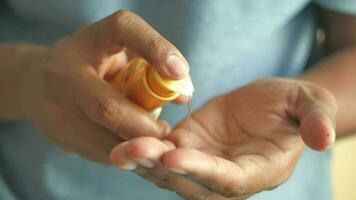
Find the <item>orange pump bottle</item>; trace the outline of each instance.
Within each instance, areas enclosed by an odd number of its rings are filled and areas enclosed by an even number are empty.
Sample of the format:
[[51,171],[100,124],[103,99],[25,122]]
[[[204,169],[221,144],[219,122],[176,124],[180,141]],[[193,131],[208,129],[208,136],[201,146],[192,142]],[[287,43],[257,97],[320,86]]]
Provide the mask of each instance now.
[[189,75],[180,80],[174,80],[166,79],[160,76],[147,61],[140,57],[132,59],[122,71],[116,76],[112,82],[112,85],[117,88],[129,99],[147,111],[152,112],[162,107],[169,102],[175,99],[180,95],[191,96],[194,90],[192,82]]

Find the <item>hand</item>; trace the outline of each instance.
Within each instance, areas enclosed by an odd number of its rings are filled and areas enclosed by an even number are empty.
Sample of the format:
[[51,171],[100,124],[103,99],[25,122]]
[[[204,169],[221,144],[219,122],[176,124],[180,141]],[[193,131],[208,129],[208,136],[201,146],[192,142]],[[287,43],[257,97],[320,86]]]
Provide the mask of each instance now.
[[127,52],[141,55],[152,64],[162,76],[174,79],[179,79],[188,73],[188,66],[186,61],[178,50],[151,27],[143,19],[128,11],[120,11],[102,20],[82,28],[73,34],[58,41],[53,48],[48,50],[46,59],[41,66],[32,66],[23,84],[23,106],[27,115],[49,139],[61,146],[64,150],[77,153],[91,160],[102,163],[109,163],[109,152],[116,145],[124,140],[139,136],[150,136],[161,138],[165,136],[169,128],[166,122],[154,120],[144,111],[136,105],[128,100],[108,83],[120,70],[127,62]]
[[326,90],[309,83],[303,81],[288,79],[272,78],[257,81],[228,94],[217,97],[209,102],[192,115],[192,126],[190,130],[187,119],[178,125],[166,139],[162,141],[151,137],[143,137],[134,139],[121,144],[111,151],[111,161],[120,167],[130,164],[132,165],[139,164],[138,173],[162,187],[175,191],[185,199],[244,199],[260,191],[273,188],[286,181],[291,174],[304,148],[303,142],[310,147],[318,151],[324,151],[334,143],[335,133],[333,126],[336,113],[336,105],[334,97]]

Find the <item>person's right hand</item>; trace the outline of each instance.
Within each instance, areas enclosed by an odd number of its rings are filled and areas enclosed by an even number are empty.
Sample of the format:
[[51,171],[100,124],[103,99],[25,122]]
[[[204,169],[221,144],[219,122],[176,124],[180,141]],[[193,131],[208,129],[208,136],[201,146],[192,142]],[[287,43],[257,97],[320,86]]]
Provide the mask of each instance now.
[[49,139],[62,147],[65,151],[77,153],[86,158],[101,163],[109,163],[109,152],[116,145],[124,140],[139,136],[152,136],[158,138],[164,137],[169,130],[168,124],[163,121],[157,121],[152,118],[144,111],[121,94],[108,83],[120,70],[126,64],[128,56],[126,52],[133,52],[145,58],[164,77],[179,79],[185,76],[188,72],[188,66],[187,62],[180,52],[170,43],[138,16],[128,11],[120,11],[95,23],[80,29],[74,33],[58,41],[50,51],[42,65],[32,66],[23,82],[23,108],[26,114]]

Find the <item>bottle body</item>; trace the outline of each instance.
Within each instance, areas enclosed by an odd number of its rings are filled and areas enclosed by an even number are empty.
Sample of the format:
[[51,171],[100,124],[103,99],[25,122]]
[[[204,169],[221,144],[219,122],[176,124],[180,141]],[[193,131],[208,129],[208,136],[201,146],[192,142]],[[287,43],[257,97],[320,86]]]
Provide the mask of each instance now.
[[152,112],[158,108],[162,107],[167,103],[175,99],[180,95],[179,91],[174,91],[177,89],[184,88],[184,84],[190,80],[182,82],[178,81],[170,80],[163,79],[153,68],[153,67],[142,58],[133,58],[128,64],[115,78],[112,83],[114,87],[118,89],[129,99],[147,111]]

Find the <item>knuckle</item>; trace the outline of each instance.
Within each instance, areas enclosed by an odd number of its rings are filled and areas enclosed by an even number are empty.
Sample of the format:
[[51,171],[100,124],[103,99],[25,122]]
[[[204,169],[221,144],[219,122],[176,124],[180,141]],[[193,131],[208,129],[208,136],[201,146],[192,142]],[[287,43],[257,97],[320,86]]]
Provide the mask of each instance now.
[[226,185],[221,189],[223,190],[219,193],[223,196],[227,198],[239,197],[240,196],[244,194],[245,190],[245,188],[244,187],[239,185],[235,183],[233,183],[231,184]]
[[[311,103],[310,104],[319,106],[326,109],[331,114],[335,114],[337,110],[337,104],[335,96],[329,91],[326,89],[312,84],[308,84],[305,86],[300,86],[297,93],[300,100],[305,99],[307,100],[307,103]],[[299,101],[300,104],[304,101]]]
[[185,189],[187,190],[176,191],[176,194],[184,198],[184,199],[195,200],[206,200],[211,199],[209,200],[216,199],[222,199],[220,198],[214,198],[214,194],[213,196],[212,193],[208,191],[200,189],[198,191],[190,189]]
[[120,10],[114,14],[114,23],[119,27],[126,27],[132,25],[135,21],[137,17],[131,12],[127,10]]
[[324,102],[333,103],[335,99],[331,92],[326,89],[315,85],[311,84],[306,87],[301,87],[299,92],[304,95],[315,101],[320,101]]
[[185,183],[182,183],[180,178],[176,176],[175,176],[170,173],[166,171],[165,171],[157,174],[156,175],[157,180],[156,185],[159,187],[171,190],[176,190],[182,187],[183,186],[181,185]]
[[[99,100],[96,106],[94,116],[97,120],[104,122],[110,122],[112,119],[114,115],[115,104],[114,101],[113,101],[109,99],[102,99],[100,100]],[[116,123],[119,123],[117,120]]]
[[167,188],[172,188],[172,186],[174,186],[177,181],[174,179],[176,178],[168,174],[167,174],[165,175],[164,175],[158,178],[159,180],[158,186],[160,187]]
[[246,193],[247,191],[247,186],[246,188],[247,182],[248,181],[241,179],[242,180],[229,179],[229,177],[226,177],[226,178],[217,190],[216,192],[217,192],[222,196],[226,198],[233,198],[240,197]]
[[148,52],[150,52],[152,54],[158,53],[163,51],[164,47],[164,41],[162,37],[153,36],[147,35],[150,36],[146,38],[147,42]]
[[[138,42],[141,42],[145,44],[146,48],[147,48],[145,53],[147,54],[151,54],[151,56],[157,56],[166,50],[168,47],[166,40],[158,33],[155,31],[151,29],[149,25],[143,26],[143,27],[138,34],[137,32],[137,37]],[[114,27],[118,27],[116,29],[118,35],[124,34],[126,29],[127,30],[134,30],[138,24],[140,24],[145,23],[140,21],[140,17],[139,17],[135,14],[127,10],[121,10],[116,13],[115,13],[113,18],[114,20]]]
[[199,197],[195,194],[187,193],[181,191],[177,191],[176,193],[179,197],[180,196],[185,199],[192,200],[205,200],[208,198],[203,197]]
[[328,103],[329,105],[336,106],[336,100],[335,98],[327,89],[323,88],[319,88],[315,93],[315,94],[319,99]]
[[313,88],[310,93],[311,93],[311,95],[312,97],[317,99],[320,100],[324,100],[329,99],[331,94],[325,89],[324,88],[316,87],[318,88]]

